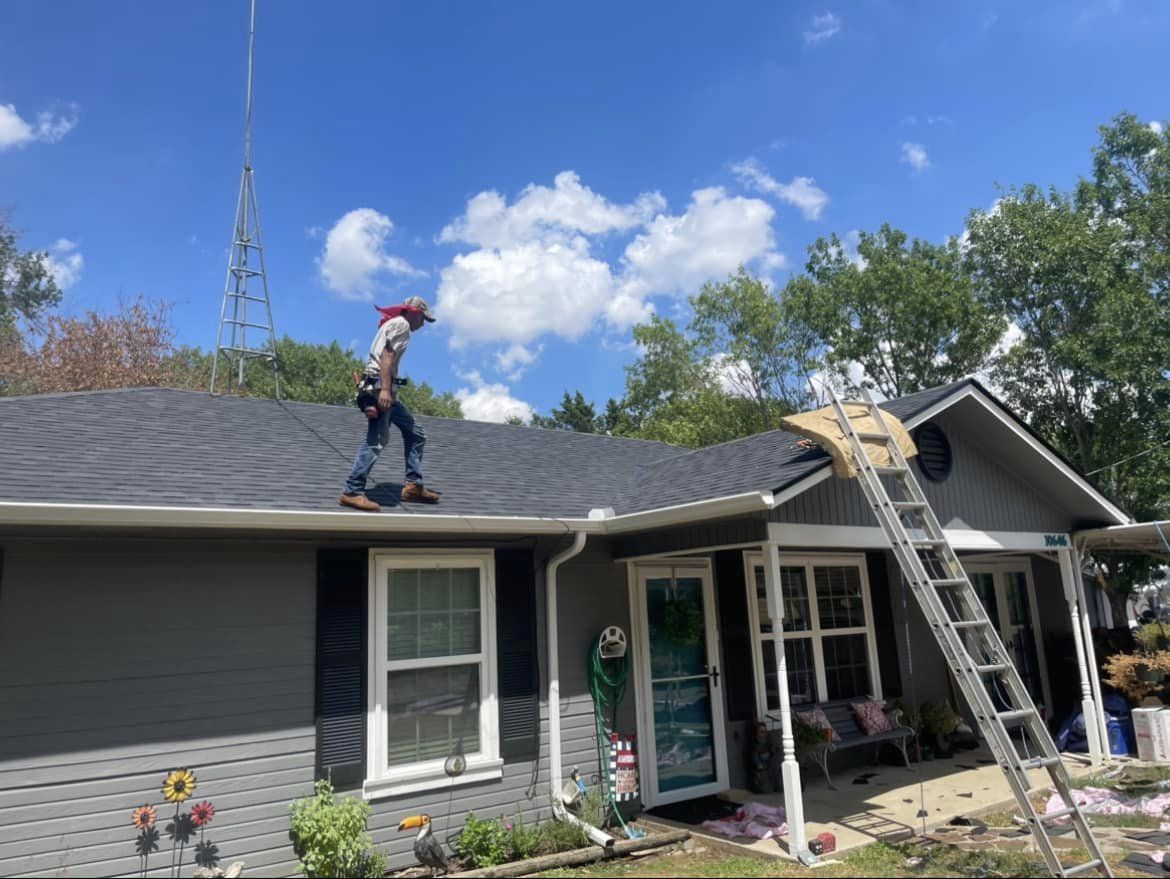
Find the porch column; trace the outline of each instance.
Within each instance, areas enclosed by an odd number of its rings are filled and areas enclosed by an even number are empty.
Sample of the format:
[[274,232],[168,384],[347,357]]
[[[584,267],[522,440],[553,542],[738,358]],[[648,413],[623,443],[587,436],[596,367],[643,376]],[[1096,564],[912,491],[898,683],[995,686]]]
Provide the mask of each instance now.
[[815,859],[807,849],[804,821],[803,802],[799,764],[796,757],[783,635],[784,606],[782,600],[778,545],[772,541],[763,545],[766,596],[771,620],[777,668],[777,683],[779,693],[783,758],[781,769],[788,829],[789,853],[807,864]]
[[1087,609],[1083,603],[1083,586],[1080,575],[1079,560],[1074,549],[1057,550],[1063,588],[1071,619],[1082,691],[1082,709],[1091,761],[1096,765],[1104,761],[1107,739],[1102,738],[1102,716],[1098,709],[1093,686],[1095,664],[1091,658],[1091,635],[1082,620],[1087,621]]

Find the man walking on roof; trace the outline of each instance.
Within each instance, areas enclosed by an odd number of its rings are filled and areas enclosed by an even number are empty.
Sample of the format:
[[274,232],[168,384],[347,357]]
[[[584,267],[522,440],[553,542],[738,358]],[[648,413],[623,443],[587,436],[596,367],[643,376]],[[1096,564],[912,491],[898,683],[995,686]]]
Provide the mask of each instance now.
[[421,470],[426,434],[394,392],[400,364],[409,344],[411,334],[435,319],[426,301],[419,296],[411,296],[402,305],[385,308],[376,307],[382,316],[378,330],[371,345],[367,365],[359,386],[359,404],[369,418],[366,439],[359,449],[339,504],[364,511],[379,512],[380,506],[365,495],[366,481],[378,457],[388,441],[390,424],[395,425],[402,432],[405,455],[405,479],[400,499],[405,502],[438,503],[440,495],[425,488]]

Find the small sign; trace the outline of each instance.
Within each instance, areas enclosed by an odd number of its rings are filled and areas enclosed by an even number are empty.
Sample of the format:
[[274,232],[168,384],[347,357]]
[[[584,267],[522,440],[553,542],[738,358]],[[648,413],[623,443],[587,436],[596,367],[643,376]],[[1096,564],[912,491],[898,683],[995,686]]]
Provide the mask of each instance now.
[[1067,534],[1045,534],[1044,537],[1046,547],[1068,547],[1069,545]]
[[610,761],[610,791],[615,802],[633,800],[638,796],[637,761],[634,736],[624,737],[614,732],[611,736]]

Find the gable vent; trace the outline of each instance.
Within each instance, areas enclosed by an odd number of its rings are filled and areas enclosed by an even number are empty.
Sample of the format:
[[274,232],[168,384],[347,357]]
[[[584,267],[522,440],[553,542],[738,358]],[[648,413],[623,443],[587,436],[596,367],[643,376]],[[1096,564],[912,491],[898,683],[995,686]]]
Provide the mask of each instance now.
[[913,435],[919,453],[917,458],[920,471],[929,481],[942,482],[950,475],[953,461],[951,447],[946,435],[940,427],[933,422],[927,422],[919,427]]

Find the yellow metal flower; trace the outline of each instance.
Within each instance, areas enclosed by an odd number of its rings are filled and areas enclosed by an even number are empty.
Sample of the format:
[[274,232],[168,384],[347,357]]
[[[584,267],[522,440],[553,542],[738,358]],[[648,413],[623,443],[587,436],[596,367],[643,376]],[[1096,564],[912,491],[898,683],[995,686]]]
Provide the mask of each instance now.
[[167,802],[182,803],[192,794],[196,786],[196,779],[193,772],[185,768],[181,768],[170,772],[163,784],[162,793]]

